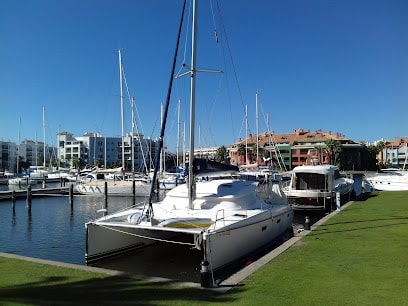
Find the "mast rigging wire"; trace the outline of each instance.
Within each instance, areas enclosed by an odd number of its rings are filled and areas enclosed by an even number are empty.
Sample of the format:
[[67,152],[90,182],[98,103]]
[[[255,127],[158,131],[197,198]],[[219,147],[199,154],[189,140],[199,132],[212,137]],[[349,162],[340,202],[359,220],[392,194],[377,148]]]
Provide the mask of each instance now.
[[163,141],[165,130],[171,94],[174,77],[175,70],[179,47],[180,40],[184,18],[185,8],[186,4],[186,0],[184,0],[180,22],[179,27],[176,46],[174,55],[172,68],[170,76],[169,84],[166,101],[160,135],[159,140],[159,145],[155,155],[155,161],[154,159],[155,164],[154,171],[149,198],[149,202],[148,210],[146,214],[151,217],[153,216],[153,211],[152,200],[154,192],[155,187],[155,183],[157,179],[157,173],[159,168],[160,156],[163,145]]

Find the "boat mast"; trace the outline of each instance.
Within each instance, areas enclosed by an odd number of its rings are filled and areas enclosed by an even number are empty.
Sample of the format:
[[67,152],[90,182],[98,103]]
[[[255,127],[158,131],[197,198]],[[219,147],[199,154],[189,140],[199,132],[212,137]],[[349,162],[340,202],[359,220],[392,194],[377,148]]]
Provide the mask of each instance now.
[[194,191],[195,180],[193,175],[194,155],[194,136],[195,132],[194,128],[195,120],[195,103],[196,71],[196,44],[197,22],[197,4],[195,0],[193,2],[192,39],[192,43],[191,66],[190,71],[191,83],[190,106],[190,122],[189,157],[189,163],[188,180],[189,186],[188,190],[189,204],[189,209],[193,209],[193,205]]
[[35,166],[38,166],[38,148],[37,133],[37,129],[35,132]]
[[[163,145],[161,149],[160,160],[159,174],[162,175],[164,171],[164,156],[165,152],[164,151],[165,143],[165,139],[163,136],[162,142],[163,140]],[[163,114],[163,103],[161,103],[160,113],[161,125],[162,127],[163,123],[163,119],[164,121]]]
[[176,173],[179,166],[179,155],[180,131],[180,100],[178,100],[178,109],[177,126],[177,137],[176,154]]
[[45,130],[45,107],[43,107],[43,165],[45,169],[46,163],[46,142],[45,137],[46,139]]
[[161,126],[161,130],[159,140],[158,148],[155,154],[154,164],[154,170],[149,199],[149,205],[146,211],[146,217],[152,218],[154,213],[153,211],[152,200],[155,187],[155,183],[157,178],[157,174],[159,166],[160,152],[163,145],[163,140],[165,132],[168,110],[170,101],[173,82],[174,78],[175,68],[176,65],[179,46],[183,23],[186,3],[186,0],[185,0],[183,4],[182,12],[180,22],[177,38],[176,48],[174,54],[172,67],[171,71],[169,85],[166,100],[164,115],[164,120]]
[[16,177],[18,177],[19,169],[19,162],[20,146],[20,137],[21,121],[21,116],[19,119],[18,137],[17,153],[16,156],[17,154],[16,163]]
[[183,125],[183,143],[182,147],[183,155],[183,168],[185,168],[186,162],[186,123],[184,120]]
[[119,62],[120,82],[120,91],[121,111],[121,127],[122,147],[122,170],[124,173],[125,169],[124,142],[124,112],[123,93],[123,77],[122,68],[123,70],[122,64],[122,60],[121,51],[119,48],[118,52],[119,58]]
[[[132,129],[130,141],[131,145],[132,163],[131,165],[132,169],[132,179],[134,180],[135,167],[134,166],[135,153],[134,144],[134,134],[135,120],[134,111],[134,107],[135,101],[134,103],[134,98],[133,96],[131,101],[132,113]],[[142,146],[141,147],[143,150]]]
[[108,168],[107,167],[107,158],[106,160],[107,156],[107,151],[106,147],[107,139],[105,135],[104,140],[104,169]]
[[246,133],[245,148],[245,162],[247,166],[249,164],[248,159],[248,106],[246,103],[245,114],[246,129]]
[[259,121],[258,114],[258,93],[256,93],[256,138],[257,136],[256,145],[256,162],[258,165],[259,155],[259,128],[258,119]]

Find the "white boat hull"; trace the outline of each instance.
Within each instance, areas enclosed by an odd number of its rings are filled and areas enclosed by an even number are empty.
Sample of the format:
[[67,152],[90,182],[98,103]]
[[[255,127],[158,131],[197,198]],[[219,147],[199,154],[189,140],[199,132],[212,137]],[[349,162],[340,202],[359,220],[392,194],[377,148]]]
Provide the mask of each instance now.
[[[163,202],[153,203],[154,221],[147,221],[141,217],[144,213],[143,208],[133,208],[107,216],[86,224],[87,241],[86,252],[86,258],[88,262],[158,242],[167,243],[187,244],[192,248],[201,249],[203,258],[209,262],[211,271],[218,269],[254,251],[275,241],[292,227],[293,211],[287,204],[261,204],[254,194],[247,192],[254,182],[240,182],[235,186],[231,180],[224,184],[220,180],[214,188],[198,190],[198,199],[195,203],[195,209],[190,210],[185,207],[186,186],[179,186],[169,192]],[[205,187],[213,182],[209,182],[201,185]],[[248,204],[248,210],[242,207]],[[218,192],[217,197],[213,192]]]
[[13,178],[8,180],[8,185],[12,185],[25,186],[33,185],[37,183],[38,182],[34,181],[29,178]]
[[[133,196],[133,185],[131,181],[119,181],[117,182],[108,182],[107,187],[107,194],[111,196]],[[105,186],[104,182],[99,182],[95,183],[80,183],[75,186],[77,192],[84,195],[103,196],[105,193]],[[141,197],[150,195],[150,190],[151,186],[146,184],[141,185],[135,182],[135,196]]]
[[145,247],[156,242],[179,243],[188,244],[192,247],[198,247],[197,242],[202,240],[203,244],[199,246],[203,250],[203,257],[208,259],[212,272],[248,254],[273,242],[287,232],[292,227],[293,212],[289,207],[285,207],[279,214],[275,214],[270,211],[266,211],[253,217],[247,218],[232,225],[212,231],[210,230],[203,233],[203,229],[184,229],[164,227],[153,227],[147,226],[115,224],[99,222],[86,224],[87,232],[86,260],[89,262],[111,256],[130,251],[136,248]]
[[317,165],[315,166],[298,166],[293,169],[290,184],[283,189],[292,208],[296,210],[331,210],[333,206],[337,206],[337,194],[339,194],[341,203],[350,200],[351,197],[354,190],[354,179],[339,176],[339,172],[337,167],[330,165]]
[[341,204],[342,203],[351,199],[351,194],[353,190],[352,185],[350,185],[350,188],[340,191],[334,190],[330,192],[326,192],[318,190],[290,190],[286,192],[287,197],[289,202],[293,209],[298,210],[331,210],[332,206],[336,206],[336,195],[338,191],[340,195]]
[[394,174],[384,174],[382,175],[377,175],[370,177],[367,178],[367,180],[375,190],[382,191],[408,191],[408,176],[407,174],[399,176],[398,176]]
[[269,211],[247,219],[236,227],[232,229],[225,229],[204,234],[205,246],[206,253],[205,256],[209,262],[211,270],[216,270],[257,250],[272,243],[285,234],[292,227],[293,211],[283,208],[281,214],[275,214]]

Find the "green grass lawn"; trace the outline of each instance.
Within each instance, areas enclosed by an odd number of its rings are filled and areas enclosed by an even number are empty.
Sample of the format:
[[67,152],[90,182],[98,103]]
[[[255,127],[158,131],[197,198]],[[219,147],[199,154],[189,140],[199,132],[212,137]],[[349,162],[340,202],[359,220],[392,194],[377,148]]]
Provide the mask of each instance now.
[[117,276],[112,276],[30,262],[22,260],[0,257],[0,305],[69,305],[74,304],[93,305],[131,305],[136,304],[167,305],[227,304],[236,305],[408,305],[408,192],[384,192],[375,194],[365,201],[355,202],[314,230],[285,252],[271,261],[234,288],[223,294],[206,290],[179,286],[170,282],[153,283]]

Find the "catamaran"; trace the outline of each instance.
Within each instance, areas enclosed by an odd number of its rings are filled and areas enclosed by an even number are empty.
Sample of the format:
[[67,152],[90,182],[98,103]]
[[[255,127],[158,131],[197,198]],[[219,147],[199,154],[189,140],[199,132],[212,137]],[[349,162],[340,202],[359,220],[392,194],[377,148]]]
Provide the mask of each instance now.
[[[288,232],[292,232],[293,210],[287,203],[286,197],[278,185],[270,189],[270,193],[265,197],[259,196],[260,182],[235,179],[232,174],[227,179],[225,172],[222,178],[200,176],[194,157],[194,142],[196,63],[196,49],[197,1],[193,1],[193,18],[191,67],[188,73],[191,79],[190,112],[190,125],[189,162],[187,183],[175,187],[167,193],[162,201],[153,203],[151,195],[148,202],[141,206],[135,206],[122,211],[107,215],[86,224],[86,261],[91,262],[98,259],[158,243],[169,243],[191,246],[191,252],[200,252],[203,260],[197,264],[210,279],[201,283],[204,287],[216,285],[213,276],[215,271],[261,248],[269,245]],[[167,113],[176,60],[174,60],[166,103],[165,118]],[[161,147],[166,123],[164,118],[159,142]],[[153,182],[158,171],[159,149],[155,159],[155,172]],[[178,46],[185,9],[184,3],[177,45]],[[177,59],[177,47],[174,58]],[[195,177],[205,178],[199,180]]]

